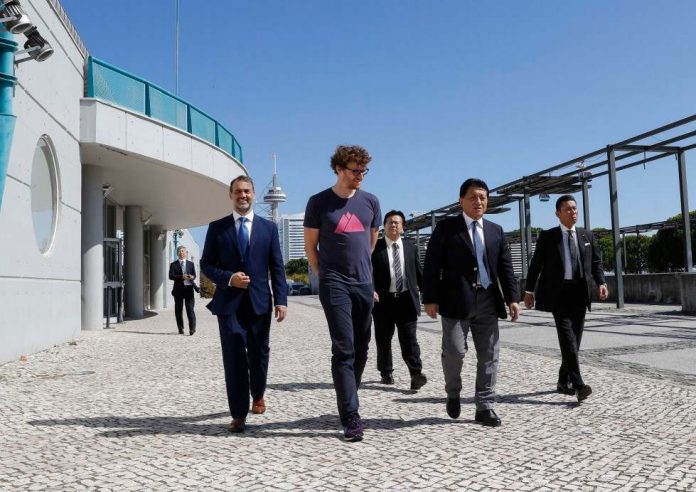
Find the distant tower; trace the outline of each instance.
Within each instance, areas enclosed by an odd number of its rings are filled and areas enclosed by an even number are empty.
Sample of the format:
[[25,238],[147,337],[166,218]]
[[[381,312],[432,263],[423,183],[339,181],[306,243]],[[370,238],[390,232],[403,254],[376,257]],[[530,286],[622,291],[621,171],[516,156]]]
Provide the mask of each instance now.
[[271,211],[271,218],[275,224],[280,224],[280,219],[279,210],[278,208],[280,203],[287,201],[287,196],[282,190],[278,182],[277,171],[277,156],[275,152],[272,154],[274,165],[274,170],[271,184],[263,198],[264,203],[269,204]]

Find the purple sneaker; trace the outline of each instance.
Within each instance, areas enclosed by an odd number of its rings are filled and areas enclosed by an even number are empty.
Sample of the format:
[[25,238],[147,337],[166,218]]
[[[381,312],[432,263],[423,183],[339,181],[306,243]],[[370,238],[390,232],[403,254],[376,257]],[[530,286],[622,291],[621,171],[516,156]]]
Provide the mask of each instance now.
[[347,425],[343,427],[344,433],[344,440],[350,442],[355,442],[363,440],[363,426],[360,417],[357,415],[351,415],[348,419]]

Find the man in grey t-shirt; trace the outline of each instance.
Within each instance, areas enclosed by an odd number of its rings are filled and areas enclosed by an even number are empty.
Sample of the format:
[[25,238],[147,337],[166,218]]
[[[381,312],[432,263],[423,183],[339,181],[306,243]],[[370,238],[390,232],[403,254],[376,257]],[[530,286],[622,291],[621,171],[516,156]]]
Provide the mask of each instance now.
[[337,404],[345,439],[351,441],[360,441],[363,436],[363,427],[358,412],[359,404],[357,392],[366,362],[370,338],[371,313],[373,297],[371,254],[377,240],[378,229],[381,223],[381,213],[378,198],[360,189],[362,181],[367,172],[371,157],[365,149],[359,146],[338,146],[331,160],[331,167],[337,177],[335,185],[309,198],[306,209],[304,221],[305,249],[311,269],[318,273],[320,298],[327,320],[332,343],[332,374],[337,397]]

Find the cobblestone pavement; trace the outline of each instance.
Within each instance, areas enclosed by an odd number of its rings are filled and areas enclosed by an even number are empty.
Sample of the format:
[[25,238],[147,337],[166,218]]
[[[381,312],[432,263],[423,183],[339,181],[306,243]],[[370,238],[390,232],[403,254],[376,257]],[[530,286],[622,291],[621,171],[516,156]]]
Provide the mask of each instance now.
[[[172,310],[119,325],[116,329],[82,333],[77,343],[67,344],[0,366],[0,490],[363,490],[367,489],[576,490],[693,490],[696,486],[696,320],[654,306],[620,312],[605,306],[589,315],[582,360],[583,375],[595,392],[583,405],[553,391],[560,358],[550,316],[525,310],[520,324],[502,323],[497,409],[504,425],[492,429],[475,425],[473,398],[475,356],[472,349],[465,362],[462,417],[456,421],[446,417],[439,351],[439,323],[423,319],[419,333],[428,384],[418,393],[408,391],[408,374],[395,341],[396,387],[379,385],[373,347],[360,394],[362,415],[367,429],[363,443],[344,443],[340,438],[329,360],[330,344],[322,312],[316,297],[291,298],[288,320],[273,327],[267,414],[250,416],[248,431],[241,436],[230,433],[216,320],[198,303],[199,330],[194,337],[177,335]],[[686,354],[687,367],[671,367],[670,351]],[[649,364],[639,362],[650,354]]]

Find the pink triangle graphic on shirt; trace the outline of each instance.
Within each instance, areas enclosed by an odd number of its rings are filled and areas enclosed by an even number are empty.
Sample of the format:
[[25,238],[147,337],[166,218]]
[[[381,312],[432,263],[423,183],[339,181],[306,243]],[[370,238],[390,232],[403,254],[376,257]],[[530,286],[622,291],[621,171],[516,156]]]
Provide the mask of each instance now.
[[365,230],[362,224],[358,218],[353,214],[346,212],[341,218],[334,232],[337,233],[343,233],[364,232]]

